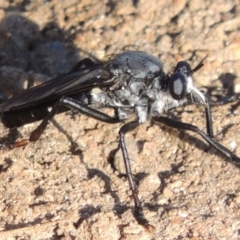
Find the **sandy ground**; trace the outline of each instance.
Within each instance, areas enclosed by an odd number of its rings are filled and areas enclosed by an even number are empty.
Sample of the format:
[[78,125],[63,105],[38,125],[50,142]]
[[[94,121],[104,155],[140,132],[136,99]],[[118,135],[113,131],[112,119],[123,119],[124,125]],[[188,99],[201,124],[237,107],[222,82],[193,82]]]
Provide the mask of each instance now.
[[[195,134],[176,131],[160,125],[152,125],[148,122],[126,136],[131,159],[132,169],[139,186],[139,195],[143,203],[145,216],[156,229],[151,233],[146,232],[144,228],[138,225],[132,214],[133,204],[127,180],[119,175],[124,172],[121,152],[117,150],[118,144],[118,131],[122,124],[111,125],[102,123],[87,117],[69,113],[57,115],[39,141],[29,144],[25,147],[10,150],[5,147],[16,139],[20,140],[28,137],[38,123],[31,124],[10,131],[0,125],[0,141],[2,148],[0,154],[0,239],[77,239],[86,240],[161,239],[172,240],[189,239],[193,240],[208,239],[240,239],[240,184],[239,169],[213,149],[208,150],[207,144]],[[0,0],[0,98],[3,99],[24,89],[29,84],[37,84],[67,71],[80,59],[87,57],[102,59],[126,49],[135,49],[147,52],[162,59],[166,73],[181,59],[188,60],[192,66],[196,66],[204,56],[208,54],[204,67],[195,74],[195,84],[202,90],[211,94],[213,100],[219,101],[232,94],[240,94],[240,6],[238,0],[212,1],[181,0],[167,1],[151,0],[147,1],[107,0],[102,1],[52,0],[46,1]],[[238,101],[221,106],[213,107],[214,132],[216,133],[216,140],[240,156],[240,130]],[[193,106],[175,110],[174,115],[180,120],[197,125],[206,132],[204,109]],[[113,158],[117,171],[113,170],[108,161]],[[71,149],[74,142],[75,150]]]

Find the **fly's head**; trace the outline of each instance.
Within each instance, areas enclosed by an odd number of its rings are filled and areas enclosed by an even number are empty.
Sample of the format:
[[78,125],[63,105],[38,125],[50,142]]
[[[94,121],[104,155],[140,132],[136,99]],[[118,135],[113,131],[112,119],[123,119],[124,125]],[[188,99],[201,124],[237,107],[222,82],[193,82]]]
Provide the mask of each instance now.
[[193,84],[193,79],[192,74],[203,66],[203,61],[206,57],[193,69],[191,69],[190,65],[185,61],[180,61],[175,68],[174,73],[168,76],[167,79],[167,83],[169,92],[172,98],[176,100],[180,100],[187,99],[192,103],[202,104],[206,104],[206,98],[203,93],[196,88]]

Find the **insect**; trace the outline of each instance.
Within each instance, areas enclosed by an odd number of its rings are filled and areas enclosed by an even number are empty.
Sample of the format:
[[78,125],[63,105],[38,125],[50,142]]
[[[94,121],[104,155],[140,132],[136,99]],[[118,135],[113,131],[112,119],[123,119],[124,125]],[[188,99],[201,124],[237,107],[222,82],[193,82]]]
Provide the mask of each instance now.
[[[209,145],[238,165],[240,162],[240,158],[235,155],[229,150],[214,140],[211,111],[209,102],[207,96],[200,91],[194,86],[192,74],[203,66],[204,58],[193,70],[187,62],[183,61],[178,62],[172,74],[166,74],[163,70],[163,63],[157,58],[145,52],[133,51],[127,51],[118,55],[106,62],[95,63],[89,59],[85,59],[81,61],[68,73],[64,75],[53,79],[41,85],[24,91],[0,104],[1,119],[3,124],[9,128],[17,127],[38,120],[42,120],[41,124],[31,133],[29,140],[16,143],[16,146],[24,145],[29,141],[37,141],[55,114],[72,109],[76,109],[81,113],[101,121],[112,124],[126,121],[134,113],[136,117],[135,120],[123,124],[119,131],[119,142],[121,149],[126,170],[126,174],[132,194],[134,202],[134,216],[138,223],[150,231],[153,228],[144,215],[143,208],[138,196],[137,186],[134,181],[131,169],[125,138],[126,133],[138,127],[141,123],[145,122],[150,118],[155,122],[161,123],[173,128],[181,130],[187,130],[198,133]],[[205,106],[207,134],[196,126],[171,119],[162,115],[169,111],[178,107],[189,105],[190,104],[197,104]],[[111,116],[100,111],[95,108],[95,104],[115,110],[115,115]],[[99,91],[92,91],[97,87]]]

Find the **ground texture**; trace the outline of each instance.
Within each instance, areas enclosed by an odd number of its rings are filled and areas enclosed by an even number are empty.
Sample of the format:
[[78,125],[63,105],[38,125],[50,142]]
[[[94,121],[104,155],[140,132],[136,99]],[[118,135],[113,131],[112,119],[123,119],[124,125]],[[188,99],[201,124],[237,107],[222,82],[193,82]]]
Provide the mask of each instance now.
[[[0,139],[2,147],[0,154],[0,239],[56,239],[107,240],[162,239],[171,240],[189,239],[193,240],[208,239],[240,239],[240,182],[239,169],[213,149],[209,149],[206,143],[195,134],[176,131],[160,125],[144,124],[126,136],[131,159],[132,169],[139,186],[139,195],[143,203],[145,216],[156,229],[150,233],[137,224],[132,214],[133,204],[127,180],[119,175],[124,172],[121,153],[118,149],[118,131],[122,124],[108,125],[84,116],[68,113],[58,115],[50,125],[39,141],[29,144],[25,147],[10,150],[5,147],[16,139],[26,139],[38,123],[31,124],[11,131],[0,125]],[[125,49],[132,49],[144,51],[162,59],[166,73],[181,59],[188,60],[192,66],[196,66],[204,56],[208,55],[204,67],[195,74],[195,84],[202,90],[209,93],[213,101],[221,101],[227,96],[240,93],[240,7],[238,0],[213,1],[181,0],[166,1],[152,0],[146,1],[82,0],[47,0],[26,1],[20,0],[0,0],[0,98],[4,99],[31,85],[36,84],[66,72],[80,59],[87,57],[103,59],[112,54],[120,53]],[[216,140],[240,156],[240,130],[238,101],[220,106],[215,106],[212,110]],[[197,125],[206,132],[204,109],[192,106],[173,112],[174,116],[183,121]],[[108,163],[108,159],[114,159],[116,170]]]

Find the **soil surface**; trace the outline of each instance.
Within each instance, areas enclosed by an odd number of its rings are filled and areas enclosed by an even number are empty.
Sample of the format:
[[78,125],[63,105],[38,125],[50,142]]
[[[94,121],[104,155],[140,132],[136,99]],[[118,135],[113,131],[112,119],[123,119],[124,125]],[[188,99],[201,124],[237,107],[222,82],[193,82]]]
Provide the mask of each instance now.
[[[39,141],[20,148],[10,149],[6,148],[16,140],[26,139],[39,123],[34,123],[10,130],[0,125],[0,239],[53,239],[110,240],[159,239],[172,240],[189,239],[193,240],[208,239],[240,239],[240,180],[239,169],[226,158],[212,149],[197,134],[175,130],[148,122],[126,135],[133,173],[138,184],[139,193],[144,209],[144,215],[156,229],[150,233],[137,223],[132,214],[133,202],[127,180],[123,175],[124,171],[121,153],[118,149],[118,132],[123,123],[114,125],[106,124],[70,111],[56,116]],[[26,88],[67,72],[79,60],[86,57],[102,60],[128,49],[145,51],[161,59],[166,72],[170,71],[179,60],[187,60],[194,67],[208,54],[204,67],[194,74],[196,86],[210,95],[212,100],[219,102],[225,100],[228,96],[239,95],[240,89],[240,8],[239,0],[217,0],[213,1],[181,0],[166,1],[152,0],[118,0],[82,0],[37,0],[33,1],[19,0],[0,0],[0,100],[10,97]],[[239,119],[240,109],[238,100],[231,103],[212,107],[215,139],[240,157],[240,126]],[[172,117],[193,124],[206,132],[205,113],[203,107],[189,106],[172,112]],[[114,160],[115,171],[109,163],[109,159]]]

